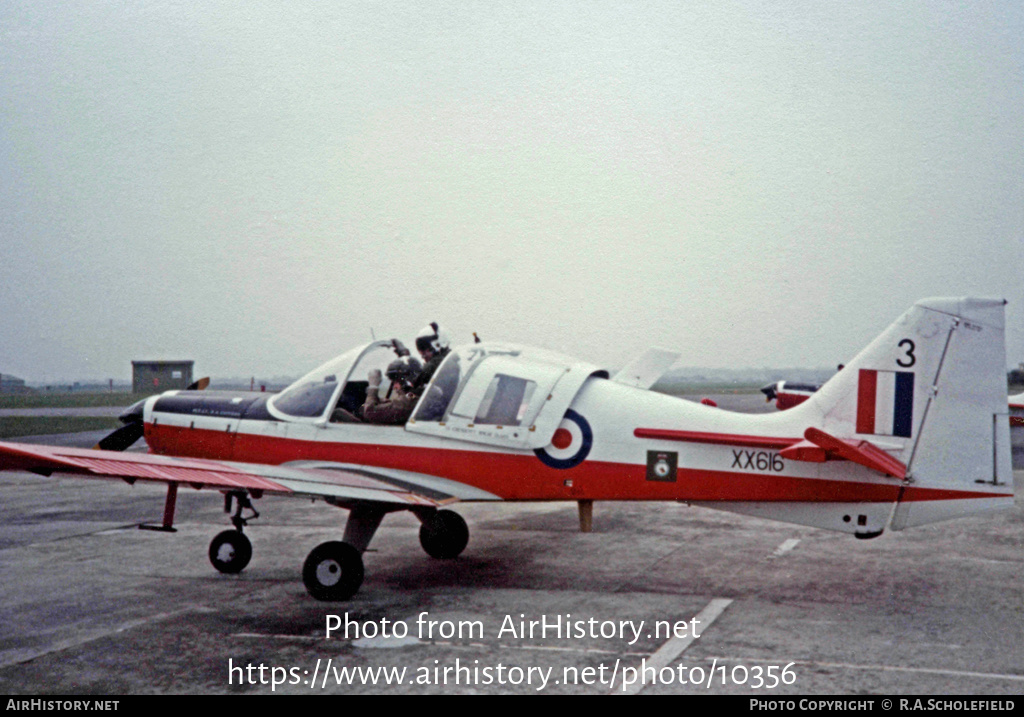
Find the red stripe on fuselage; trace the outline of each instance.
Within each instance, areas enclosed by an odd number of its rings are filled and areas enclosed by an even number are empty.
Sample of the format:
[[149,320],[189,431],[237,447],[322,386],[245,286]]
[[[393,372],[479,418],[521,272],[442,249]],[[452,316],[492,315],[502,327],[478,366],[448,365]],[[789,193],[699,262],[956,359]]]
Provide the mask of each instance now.
[[[718,501],[891,502],[897,499],[899,484],[835,480],[700,469],[678,468],[676,482],[648,481],[646,464],[587,461],[572,469],[561,470],[548,467],[533,454],[413,446],[307,441],[238,433],[231,461],[276,464],[297,460],[318,460],[399,469],[447,478],[488,491],[507,500],[661,500]],[[197,446],[207,445],[200,434],[217,432],[168,426],[147,427],[147,441],[154,453],[169,453],[169,447],[192,447],[172,454],[202,457]],[[1003,497],[998,494],[919,488],[903,500],[937,500]]]
[[649,438],[663,440],[737,446],[749,448],[753,447],[783,449],[799,443],[802,439],[794,438],[754,436],[735,434],[657,429],[638,428],[634,430],[634,435],[639,438]]

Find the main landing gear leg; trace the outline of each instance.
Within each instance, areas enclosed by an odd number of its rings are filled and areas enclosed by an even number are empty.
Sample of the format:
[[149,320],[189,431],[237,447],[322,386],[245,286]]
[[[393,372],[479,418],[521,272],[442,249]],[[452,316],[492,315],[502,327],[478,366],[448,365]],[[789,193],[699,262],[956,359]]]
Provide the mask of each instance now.
[[[222,531],[211,541],[208,554],[211,563],[219,572],[233,574],[242,571],[250,562],[252,555],[252,544],[242,531],[248,521],[259,517],[246,492],[234,491],[225,494],[225,512],[231,512],[232,501],[236,503],[237,508],[231,520],[236,529]],[[243,510],[249,510],[253,513],[246,517],[242,516]]]
[[351,509],[342,541],[332,541],[323,543],[312,550],[303,566],[303,581],[310,595],[320,601],[336,601],[347,600],[357,592],[364,578],[364,567],[361,555],[368,546],[387,511],[382,507],[371,505],[360,505]]

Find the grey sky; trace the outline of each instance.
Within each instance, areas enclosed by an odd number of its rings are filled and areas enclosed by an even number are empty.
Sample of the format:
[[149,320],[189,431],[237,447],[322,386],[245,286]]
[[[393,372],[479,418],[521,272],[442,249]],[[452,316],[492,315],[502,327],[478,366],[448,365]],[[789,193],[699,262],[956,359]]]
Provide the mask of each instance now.
[[1008,364],[1024,361],[1024,9],[1020,2],[783,3],[587,2],[101,2],[6,1],[0,19],[0,371],[36,380],[129,378],[132,358],[193,358],[200,375],[298,374],[377,333],[411,339],[426,321],[439,320],[460,341],[480,336],[541,345],[614,367],[653,344],[681,350],[684,364],[707,366],[829,366],[849,358],[919,297],[984,294],[1008,298]]

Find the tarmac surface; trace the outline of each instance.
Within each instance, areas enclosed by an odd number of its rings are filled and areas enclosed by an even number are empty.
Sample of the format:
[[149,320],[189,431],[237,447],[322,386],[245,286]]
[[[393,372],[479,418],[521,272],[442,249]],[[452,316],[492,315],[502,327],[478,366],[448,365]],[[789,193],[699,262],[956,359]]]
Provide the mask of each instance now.
[[[0,694],[357,694],[548,693],[736,694],[763,699],[795,695],[1020,695],[1024,684],[1024,511],[1013,510],[893,533],[869,540],[671,503],[597,503],[592,533],[579,533],[575,504],[463,504],[455,507],[470,524],[470,545],[456,561],[432,560],[418,546],[418,523],[411,515],[388,515],[365,556],[366,578],[359,593],[347,603],[320,603],[307,596],[300,571],[307,552],[323,541],[340,540],[346,514],[323,504],[269,497],[256,502],[262,516],[245,530],[255,546],[252,563],[239,575],[219,575],[207,561],[208,541],[229,525],[219,492],[180,491],[175,534],[137,530],[137,522],[161,522],[165,489],[158,486],[4,473],[0,475]],[[764,409],[759,395],[712,397],[724,408]],[[30,439],[47,443],[94,445],[101,432]]]

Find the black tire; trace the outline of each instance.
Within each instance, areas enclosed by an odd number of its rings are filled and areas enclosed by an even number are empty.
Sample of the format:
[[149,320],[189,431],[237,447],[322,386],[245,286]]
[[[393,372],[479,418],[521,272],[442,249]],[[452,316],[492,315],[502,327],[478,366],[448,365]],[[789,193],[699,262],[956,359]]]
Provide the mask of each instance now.
[[421,545],[427,554],[436,559],[452,559],[458,557],[468,544],[469,538],[469,532],[467,524],[459,514],[449,510],[441,510],[422,522],[419,534]]
[[226,530],[217,535],[211,542],[208,553],[211,564],[219,571],[223,573],[232,574],[242,571],[250,562],[252,555],[252,545],[248,538],[238,530]]
[[364,578],[364,568],[361,555],[357,549],[345,542],[332,541],[321,544],[312,550],[304,563],[302,575],[305,586],[310,595],[319,601],[340,601],[349,599],[357,592]]

